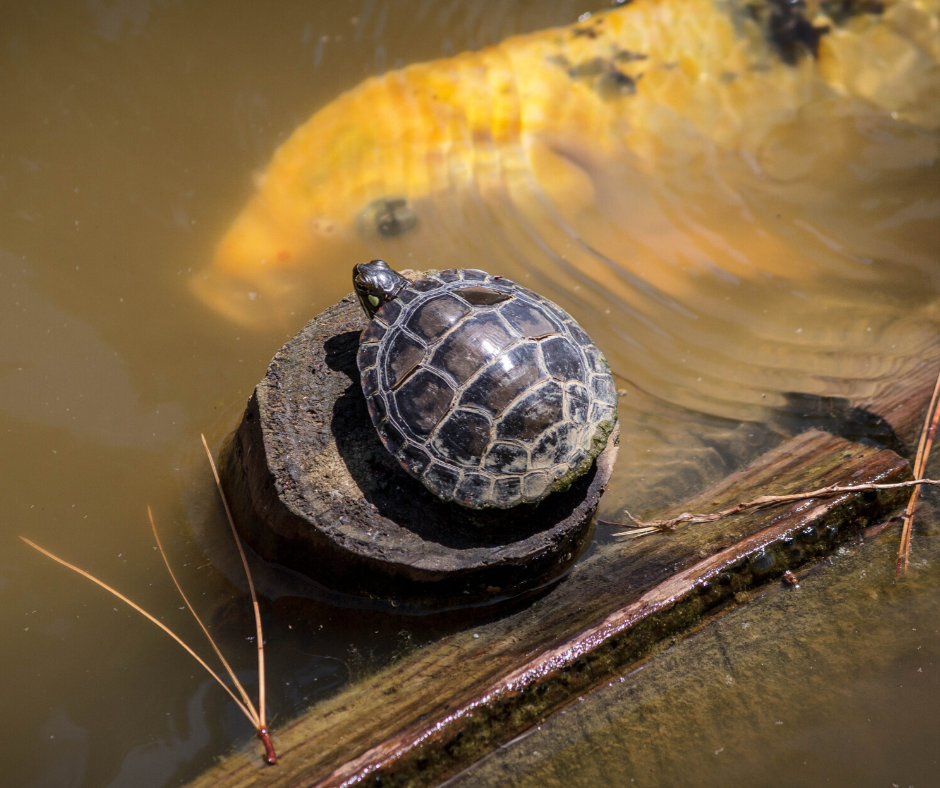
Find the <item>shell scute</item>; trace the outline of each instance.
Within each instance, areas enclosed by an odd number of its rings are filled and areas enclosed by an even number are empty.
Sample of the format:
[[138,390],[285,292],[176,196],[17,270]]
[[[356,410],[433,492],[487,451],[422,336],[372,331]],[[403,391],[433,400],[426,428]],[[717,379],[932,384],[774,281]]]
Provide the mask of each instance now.
[[498,316],[492,312],[468,317],[452,330],[441,343],[433,358],[433,366],[448,371],[458,384],[462,384],[488,362],[496,357],[513,339]]
[[464,505],[476,508],[482,508],[490,497],[490,492],[493,482],[493,477],[479,473],[465,472],[455,490],[455,498]]
[[499,438],[529,441],[536,439],[549,427],[563,419],[563,400],[561,387],[554,383],[549,383],[541,386],[526,395],[505,412],[497,426],[496,434]]
[[409,288],[404,288],[397,296],[398,300],[403,304],[408,304],[417,299],[419,295],[419,293],[413,289]]
[[377,367],[372,367],[361,372],[361,384],[363,391],[367,397],[373,396],[377,393],[379,388]]
[[425,346],[403,331],[398,331],[393,338],[390,338],[389,351],[385,356],[386,366],[386,378],[393,389],[397,388],[415,369],[423,361],[425,354]]
[[579,447],[572,452],[568,460],[568,467],[573,471],[578,469],[587,457],[587,453],[583,449]]
[[548,374],[559,381],[584,380],[585,376],[585,365],[581,349],[565,336],[555,336],[541,341],[539,345]]
[[361,333],[360,338],[360,343],[380,342],[387,330],[385,325],[378,321],[372,320]]
[[521,477],[517,476],[510,476],[503,478],[497,478],[494,483],[493,496],[497,505],[506,506],[512,505],[518,501],[521,495]]
[[471,311],[470,307],[451,295],[445,293],[424,302],[416,308],[409,321],[409,329],[416,335],[428,341],[433,340],[443,334]]
[[586,424],[590,410],[591,398],[586,388],[579,383],[570,383],[566,388],[566,417],[575,424],[580,425]]
[[434,277],[427,277],[413,283],[407,290],[414,293],[423,293],[438,289],[442,287],[443,283]]
[[360,369],[365,369],[374,366],[376,362],[379,347],[377,343],[361,344],[360,345],[357,355],[357,363]]
[[376,318],[381,319],[386,325],[390,326],[395,323],[401,313],[402,307],[402,302],[397,298],[386,303],[380,308],[376,314]]
[[592,385],[594,395],[600,401],[610,405],[615,404],[618,400],[617,392],[612,379],[609,375],[597,374],[593,376]]
[[376,395],[368,399],[367,404],[370,416],[374,424],[378,424],[387,418],[387,408],[384,397],[380,394]]
[[555,457],[558,446],[558,435],[555,429],[550,429],[542,435],[532,450],[531,461],[532,468],[549,468],[555,465]]
[[461,400],[461,404],[473,405],[487,410],[496,417],[516,398],[544,376],[538,365],[538,357],[534,343],[525,343],[514,347],[486,367],[467,388]]
[[466,467],[478,466],[490,442],[491,436],[491,425],[489,419],[480,412],[468,410],[458,409],[451,414],[438,430],[430,445],[440,456]]
[[419,477],[431,463],[431,458],[427,451],[409,442],[402,449],[399,459],[405,469],[411,474]]
[[454,391],[443,377],[426,368],[422,368],[411,376],[399,389],[394,396],[399,413],[413,432],[422,437],[428,436],[446,414],[454,397]]
[[405,439],[401,432],[387,419],[377,426],[377,430],[383,442],[390,451],[395,455],[405,444]]
[[432,462],[423,475],[422,480],[429,489],[440,497],[446,500],[451,499],[460,477],[460,472],[440,462]]
[[522,299],[517,298],[500,307],[500,313],[503,317],[515,330],[519,336],[534,338],[545,336],[556,332],[558,328],[548,316],[531,304]]
[[524,499],[533,502],[541,499],[544,495],[546,490],[554,480],[547,471],[536,471],[528,474],[523,478],[523,490],[522,492]]
[[583,329],[572,321],[571,321],[566,324],[569,331],[577,343],[583,347],[594,347],[593,343],[589,336],[583,331]]
[[532,450],[532,467],[539,468],[554,467],[566,462],[566,458],[570,455],[571,451],[572,434],[574,430],[573,425],[562,423],[543,434]]
[[496,442],[489,450],[484,461],[484,469],[496,474],[523,473],[529,466],[529,453],[524,447],[518,444],[505,442]]

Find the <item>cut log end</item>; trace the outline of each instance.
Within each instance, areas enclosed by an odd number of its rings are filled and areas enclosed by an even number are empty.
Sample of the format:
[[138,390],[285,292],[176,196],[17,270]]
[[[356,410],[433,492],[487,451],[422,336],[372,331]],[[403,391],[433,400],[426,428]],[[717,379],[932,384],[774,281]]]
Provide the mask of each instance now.
[[356,361],[359,335],[366,322],[357,300],[351,295],[313,319],[278,352],[250,400],[239,427],[223,449],[223,476],[243,537],[264,559],[293,568],[336,590],[392,600],[425,609],[507,598],[547,584],[571,566],[589,542],[597,507],[613,469],[619,434],[616,430],[592,469],[563,493],[554,494],[537,505],[504,510],[475,511],[440,501],[400,467],[382,444],[369,418]]

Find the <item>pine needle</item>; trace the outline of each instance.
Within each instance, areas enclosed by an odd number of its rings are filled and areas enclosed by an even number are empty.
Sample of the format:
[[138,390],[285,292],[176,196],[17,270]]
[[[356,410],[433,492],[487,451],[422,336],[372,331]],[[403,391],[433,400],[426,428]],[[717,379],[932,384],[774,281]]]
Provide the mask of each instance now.
[[913,487],[918,490],[920,485],[940,486],[940,480],[922,479],[893,483],[869,483],[846,486],[835,485],[805,492],[783,495],[767,495],[717,512],[696,514],[685,512],[673,518],[647,521],[639,520],[628,511],[623,510],[632,523],[623,523],[607,521],[597,521],[603,524],[631,529],[617,536],[634,538],[658,531],[669,531],[684,523],[693,524],[710,523],[752,509],[758,509],[783,503],[809,499],[831,497],[838,494]]
[[247,577],[254,612],[258,650],[259,692],[259,704],[256,710],[244,688],[185,594],[168,560],[156,528],[151,508],[147,507],[149,520],[157,546],[173,582],[187,607],[203,631],[241,696],[241,700],[213,669],[177,635],[165,625],[138,605],[113,588],[89,573],[60,558],[24,537],[19,536],[25,543],[60,564],[85,577],[106,590],[159,627],[191,655],[233,699],[238,707],[256,729],[265,749],[265,761],[270,765],[277,764],[277,757],[267,727],[265,711],[266,704],[263,636],[259,604],[245,554],[234,524],[234,520],[223,491],[215,463],[203,434],[202,439],[235,542]]
[[220,478],[211,452],[206,441],[205,436],[201,433],[201,439],[212,469],[213,474],[242,563],[247,579],[255,617],[257,646],[259,686],[259,699],[258,710],[259,716],[258,737],[264,745],[266,752],[266,760],[268,764],[273,765],[277,762],[276,754],[271,743],[266,721],[266,689],[262,624],[259,606],[255,589],[242,544],[237,532],[232,514],[222,488]]
[[[940,419],[940,373],[937,380],[927,412],[923,429],[920,436],[919,444],[913,467],[913,473],[916,478],[924,474],[927,462],[932,446],[938,423]],[[896,566],[896,576],[899,574],[903,558],[904,571],[906,574],[908,567],[914,512],[920,493],[920,486],[913,491],[904,514],[901,538]]]
[[222,654],[213,638],[189,601],[178,581],[165,553],[155,525],[151,508],[148,504],[147,510],[150,523],[157,546],[169,573],[177,589],[185,604],[197,622],[209,641],[215,653],[225,668],[242,698],[244,704],[252,713],[252,723],[256,729],[263,727],[259,715],[246,691],[227,661]]
[[112,587],[85,571],[44,549],[25,537],[18,537],[28,545],[51,559],[90,580],[122,601],[149,620],[165,632],[199,663],[232,698],[254,727],[258,727],[258,721],[253,709],[250,711],[234,693],[231,689],[181,638],[155,617]]

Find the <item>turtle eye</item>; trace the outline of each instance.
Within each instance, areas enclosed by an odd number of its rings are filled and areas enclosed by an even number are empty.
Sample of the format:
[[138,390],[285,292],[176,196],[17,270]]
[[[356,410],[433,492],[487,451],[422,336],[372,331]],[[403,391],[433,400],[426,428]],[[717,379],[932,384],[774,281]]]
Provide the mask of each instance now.
[[368,299],[370,303],[374,307],[378,307],[380,303],[380,299],[375,295],[369,294]]

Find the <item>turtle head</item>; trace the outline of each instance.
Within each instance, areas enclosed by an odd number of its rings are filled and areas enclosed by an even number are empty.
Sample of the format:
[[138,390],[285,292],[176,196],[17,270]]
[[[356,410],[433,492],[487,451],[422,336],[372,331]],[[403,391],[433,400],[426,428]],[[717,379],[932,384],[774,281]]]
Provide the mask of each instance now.
[[384,260],[373,260],[368,263],[356,264],[353,269],[353,283],[355,291],[368,318],[372,318],[383,305],[396,298],[400,291],[408,285],[408,280],[390,268]]

